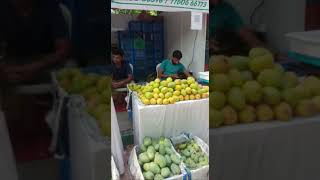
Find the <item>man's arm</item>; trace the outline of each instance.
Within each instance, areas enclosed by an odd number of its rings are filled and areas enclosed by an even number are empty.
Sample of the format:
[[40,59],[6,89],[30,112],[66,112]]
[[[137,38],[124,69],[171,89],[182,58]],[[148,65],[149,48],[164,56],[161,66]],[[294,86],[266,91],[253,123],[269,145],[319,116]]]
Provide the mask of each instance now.
[[186,69],[184,72],[185,76],[190,77],[191,75]]
[[239,36],[243,41],[247,43],[247,44],[250,48],[259,47],[264,47],[264,45],[256,36],[251,30],[245,27],[242,27],[239,31]]
[[160,68],[158,74],[158,78],[166,78],[170,76],[164,74],[164,70]]
[[129,83],[133,80],[133,75],[132,74],[128,74],[128,78],[118,82],[118,83],[120,86],[124,86]]

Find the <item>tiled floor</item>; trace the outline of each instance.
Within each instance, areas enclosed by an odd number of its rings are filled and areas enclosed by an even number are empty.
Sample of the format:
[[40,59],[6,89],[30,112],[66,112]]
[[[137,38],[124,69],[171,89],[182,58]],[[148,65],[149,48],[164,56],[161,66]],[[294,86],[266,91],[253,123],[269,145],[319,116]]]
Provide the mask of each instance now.
[[133,146],[134,145],[125,147],[124,158],[125,169],[125,173],[121,176],[121,180],[133,180],[130,174],[128,165],[128,161],[130,153],[133,147]]
[[[117,117],[120,130],[121,133],[121,131],[125,131],[131,129],[132,129],[132,123],[128,118],[128,113],[126,112],[117,112]],[[132,180],[132,178],[131,178],[128,166],[128,163],[129,155],[133,147],[134,146],[128,146],[123,148],[125,148],[124,156],[125,172],[121,177],[121,180]]]
[[128,119],[128,113],[126,112],[117,112],[117,116],[119,128],[120,128],[120,132],[123,131],[125,131],[129,129],[132,129],[132,124]]

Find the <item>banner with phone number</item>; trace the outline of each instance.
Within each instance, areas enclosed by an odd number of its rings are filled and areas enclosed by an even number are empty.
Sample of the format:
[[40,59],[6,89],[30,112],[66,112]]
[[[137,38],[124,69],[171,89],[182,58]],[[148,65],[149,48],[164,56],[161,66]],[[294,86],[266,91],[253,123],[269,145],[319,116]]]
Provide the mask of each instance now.
[[191,11],[198,12],[209,13],[209,0],[112,0],[111,8],[126,9],[133,9],[146,10],[167,11]]

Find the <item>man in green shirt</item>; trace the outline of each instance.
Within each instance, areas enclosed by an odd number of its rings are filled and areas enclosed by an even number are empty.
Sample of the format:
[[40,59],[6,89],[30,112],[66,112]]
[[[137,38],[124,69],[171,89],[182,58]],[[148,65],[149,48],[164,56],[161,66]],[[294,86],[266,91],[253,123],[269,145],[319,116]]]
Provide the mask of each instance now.
[[167,59],[162,62],[158,71],[158,78],[165,78],[170,77],[174,79],[177,79],[181,77],[181,73],[182,74],[188,77],[191,76],[189,72],[185,69],[184,65],[180,63],[181,57],[182,59],[182,55],[181,51],[177,50],[176,49],[173,53],[172,57],[171,59]]
[[210,20],[209,25],[210,49],[211,53],[216,54],[223,54],[227,55],[240,54],[246,54],[249,49],[254,47],[263,46],[263,43],[258,40],[254,33],[245,26],[243,21],[241,17],[235,9],[228,3],[222,0],[210,0]]

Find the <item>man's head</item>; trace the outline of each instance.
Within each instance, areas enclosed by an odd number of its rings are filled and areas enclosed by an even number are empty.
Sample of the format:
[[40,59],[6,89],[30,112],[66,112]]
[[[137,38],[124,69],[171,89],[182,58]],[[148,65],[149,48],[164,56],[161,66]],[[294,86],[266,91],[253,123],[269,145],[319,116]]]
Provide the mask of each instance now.
[[215,6],[222,0],[210,0],[209,2],[210,6]]
[[173,53],[172,58],[172,63],[175,64],[179,64],[181,57],[182,59],[182,55],[181,51],[177,50],[176,49]]
[[112,52],[112,61],[116,64],[118,64],[122,62],[123,60],[123,56],[124,54],[122,50],[120,49],[113,49]]

